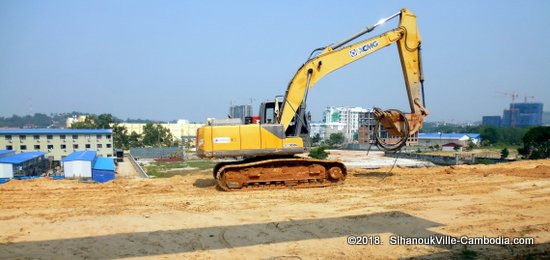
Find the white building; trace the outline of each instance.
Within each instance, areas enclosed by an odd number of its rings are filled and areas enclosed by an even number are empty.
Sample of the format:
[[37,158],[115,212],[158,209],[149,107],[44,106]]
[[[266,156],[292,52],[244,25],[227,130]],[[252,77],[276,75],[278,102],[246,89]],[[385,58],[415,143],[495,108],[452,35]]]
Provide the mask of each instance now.
[[345,132],[346,126],[344,123],[311,123],[310,126],[310,137],[315,137],[318,133],[322,141],[323,140],[329,139],[330,135],[333,133]]
[[[187,120],[180,119],[175,123],[166,123],[158,124],[163,127],[168,129],[174,138],[181,140],[194,140],[196,137],[196,133],[197,129],[203,126],[205,124],[199,124],[191,123]],[[147,125],[144,123],[121,123],[118,125],[126,127],[129,135],[133,132],[139,134],[143,134],[143,127]]]
[[346,106],[342,107],[330,106],[325,109],[323,116],[323,122],[333,131],[343,132],[348,142],[353,141],[354,134],[357,133],[360,126],[360,118],[362,118],[364,114],[370,111],[370,110],[360,107],[348,107]]
[[479,146],[481,142],[481,138],[479,133],[420,133],[418,136],[419,145],[424,146],[433,146],[438,145],[441,147],[446,144],[452,143],[457,144],[464,146],[468,146],[469,142],[472,142],[474,145]]
[[111,129],[0,129],[0,149],[11,150],[20,153],[35,151],[46,153],[46,158],[59,161],[64,157],[75,151],[86,150],[94,151],[103,156],[109,157],[113,155],[113,138]]
[[62,159],[65,178],[78,178],[85,177],[92,178],[92,166],[93,166],[97,156],[97,153],[94,151],[77,151]]

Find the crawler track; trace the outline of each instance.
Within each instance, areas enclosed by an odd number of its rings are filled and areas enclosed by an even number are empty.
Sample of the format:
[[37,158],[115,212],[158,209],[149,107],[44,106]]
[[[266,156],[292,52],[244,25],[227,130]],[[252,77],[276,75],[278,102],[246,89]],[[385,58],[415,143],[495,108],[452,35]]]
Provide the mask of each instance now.
[[343,163],[335,161],[329,161],[306,158],[294,158],[286,158],[268,159],[253,161],[245,161],[226,163],[221,163],[214,168],[214,174],[218,187],[225,191],[230,191],[252,189],[269,189],[322,187],[336,185],[341,183],[346,179],[347,171]]

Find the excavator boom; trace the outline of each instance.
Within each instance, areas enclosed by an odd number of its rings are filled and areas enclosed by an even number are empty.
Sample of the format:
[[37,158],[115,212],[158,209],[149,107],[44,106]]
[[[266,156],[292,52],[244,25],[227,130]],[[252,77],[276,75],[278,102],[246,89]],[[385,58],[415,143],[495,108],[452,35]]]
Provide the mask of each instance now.
[[[279,117],[279,122],[286,131],[298,110],[305,102],[307,92],[322,78],[332,72],[394,43],[397,44],[404,76],[407,94],[412,114],[420,115],[414,120],[422,120],[428,113],[421,96],[421,87],[423,80],[420,50],[421,38],[416,23],[416,16],[405,8],[398,13],[380,21],[376,24],[334,46],[323,47],[321,54],[308,60],[297,72],[288,85],[283,107]],[[345,46],[343,45],[372,30],[387,21],[400,15],[399,27],[375,37]],[[412,134],[420,129],[422,121],[415,123],[408,134]]]
[[[305,151],[304,140],[300,137],[307,128],[306,103],[308,91],[322,78],[332,72],[396,42],[399,53],[411,112],[406,114],[396,110],[382,110],[375,107],[374,114],[376,118],[375,132],[381,133],[382,126],[390,138],[398,137],[395,144],[385,144],[375,135],[377,141],[383,149],[392,150],[399,149],[407,140],[410,135],[416,133],[421,127],[424,117],[428,115],[428,111],[424,106],[422,83],[423,81],[420,50],[421,39],[416,24],[416,16],[406,8],[339,43],[315,50],[307,61],[300,68],[289,83],[286,93],[280,105],[277,99],[270,105],[262,103],[260,124],[244,124],[230,120],[214,120],[197,130],[197,153],[200,158],[244,157],[245,160],[219,163],[214,169],[213,173],[219,188],[228,191],[254,188],[319,187],[340,184],[345,180],[347,172],[345,165],[340,162],[296,157],[293,156]],[[380,35],[354,43],[349,44],[389,20],[400,16],[400,22],[398,27]]]

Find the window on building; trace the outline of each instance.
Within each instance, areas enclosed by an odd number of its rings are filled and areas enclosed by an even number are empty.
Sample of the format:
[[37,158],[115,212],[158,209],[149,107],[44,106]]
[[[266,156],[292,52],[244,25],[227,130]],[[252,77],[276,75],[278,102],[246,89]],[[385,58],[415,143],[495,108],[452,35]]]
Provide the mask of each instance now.
[[26,140],[26,135],[21,135],[19,136],[20,140]]
[[97,135],[96,136],[97,139],[101,139],[102,137],[103,136],[99,134]]
[[21,145],[20,148],[20,150],[26,150],[27,148],[27,146],[25,145]]
[[78,144],[73,144],[73,148],[76,149],[80,148],[79,147]]
[[6,148],[6,150],[13,150],[13,146],[11,145],[7,145]]
[[77,138],[78,140],[78,135],[72,135],[72,139],[76,140]]
[[106,135],[107,140],[108,139],[111,139],[111,135]]
[[6,135],[5,138],[5,140],[12,140],[12,136],[10,135]]
[[102,144],[97,144],[97,148],[102,148]]
[[65,144],[61,144],[63,145],[60,145],[61,150],[62,149],[66,149],[66,145]]
[[47,139],[50,140],[54,139],[53,138],[53,135],[47,135]]
[[106,145],[107,148],[111,148],[112,145],[110,144],[106,144]]
[[34,140],[39,140],[40,138],[40,136],[39,135],[35,135],[33,136]]
[[40,150],[40,145],[34,145],[34,150]]
[[60,135],[60,139],[65,140],[66,138],[66,136],[64,135]]
[[55,147],[52,145],[47,145],[47,149],[50,150],[51,150]]
[[85,146],[87,149],[91,148],[91,145],[90,144],[86,144]]
[[112,157],[112,154],[107,154],[107,157]]

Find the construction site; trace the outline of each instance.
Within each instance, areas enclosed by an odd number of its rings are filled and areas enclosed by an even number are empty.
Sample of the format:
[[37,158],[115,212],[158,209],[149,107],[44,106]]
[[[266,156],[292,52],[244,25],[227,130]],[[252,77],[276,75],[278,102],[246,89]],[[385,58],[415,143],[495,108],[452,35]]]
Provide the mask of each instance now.
[[[247,191],[226,193],[217,189],[210,169],[180,169],[180,174],[170,178],[140,178],[128,161],[119,164],[117,177],[114,181],[97,184],[83,183],[76,180],[54,180],[45,178],[30,180],[13,180],[0,186],[0,218],[3,224],[0,239],[0,253],[4,259],[38,259],[53,256],[57,259],[101,259],[124,258],[200,259],[237,258],[268,259],[304,259],[321,258],[342,259],[371,257],[378,258],[518,258],[537,259],[547,257],[550,252],[550,180],[550,159],[487,165],[433,166],[401,159],[380,160],[363,152],[334,152],[332,156],[347,162],[365,161],[370,163],[349,168],[347,180],[341,185],[322,188]],[[390,236],[415,237],[445,236],[464,237],[524,238],[520,244],[470,244],[440,245],[391,244]],[[361,236],[378,239],[362,245],[349,245],[348,236]]]
[[[447,25],[456,11],[435,12],[429,4],[421,14],[440,14],[440,19],[419,19],[413,11],[402,7],[357,32],[308,50],[309,56],[298,63],[285,88],[270,89],[285,84],[260,74],[282,78],[273,67],[282,68],[276,59],[285,50],[300,50],[292,45],[304,42],[303,34],[318,41],[333,36],[313,27],[348,32],[340,18],[363,19],[364,13],[329,18],[319,8],[309,20],[302,15],[281,19],[291,8],[259,6],[239,14],[254,3],[214,10],[213,5],[199,6],[207,16],[192,8],[198,3],[176,3],[176,12],[168,14],[151,12],[157,5],[140,6],[147,15],[113,12],[114,20],[106,19],[108,6],[66,8],[78,12],[55,26],[38,27],[39,45],[58,46],[59,52],[31,51],[29,64],[18,64],[15,57],[0,74],[12,88],[43,96],[44,112],[79,107],[95,111],[119,111],[128,117],[125,122],[109,113],[84,115],[76,110],[67,121],[67,129],[55,129],[48,115],[1,118],[0,140],[0,259],[404,259],[550,259],[550,126],[543,125],[543,102],[516,102],[517,92],[503,93],[512,97],[511,107],[500,116],[484,116],[482,125],[447,126],[425,120],[464,118],[490,110],[485,85],[524,83],[543,100],[545,96],[534,90],[549,80],[531,80],[533,71],[511,53],[490,56],[503,41],[486,30],[477,34],[499,42],[483,44],[491,48],[479,52],[457,40],[467,33],[459,28],[478,29],[463,17]],[[40,26],[66,6],[41,8],[10,3],[10,24],[0,28],[24,48],[28,26],[17,18],[20,11],[33,18],[36,10],[47,9],[47,15],[33,26]],[[326,76],[366,57],[373,57],[373,67],[341,74],[321,84],[333,91],[310,95],[314,86]],[[365,109],[359,105],[327,106],[321,122],[314,123],[307,97],[325,98],[322,102],[369,103],[384,106]],[[258,95],[263,95],[256,115],[250,105],[231,105],[229,114],[220,113],[220,104],[237,95]],[[202,118],[199,123],[186,120],[153,122],[140,116],[166,116],[175,114]],[[282,25],[291,20],[296,33],[278,37],[272,24]],[[67,94],[66,108],[56,108],[58,98],[47,97],[51,92]],[[423,46],[428,50],[426,71],[433,81],[424,86]],[[23,86],[46,82],[53,74],[56,81],[38,91]],[[20,109],[21,97],[4,101],[3,108]],[[485,56],[502,59],[513,65],[498,71],[501,61],[493,60],[483,67]],[[231,25],[237,17],[267,11],[264,15],[246,17],[239,25]],[[51,52],[51,56],[32,71],[33,61]],[[47,34],[67,45],[41,43]],[[84,28],[83,42],[79,44],[69,41]],[[371,55],[391,46],[391,57]],[[427,44],[423,43],[418,24],[427,28]],[[79,16],[88,17],[88,9],[93,14],[85,24],[78,23]],[[339,90],[349,86],[363,91],[359,94]],[[32,120],[47,125],[42,129],[24,122]],[[56,61],[75,69],[54,69]],[[206,24],[217,29],[215,33],[202,30]],[[503,74],[517,77],[498,83]],[[270,25],[259,25],[273,13]],[[179,36],[181,41],[166,39],[165,35]],[[335,95],[347,94],[345,99],[333,99]],[[534,67],[544,67],[544,63],[528,63]],[[304,5],[303,11],[320,7]],[[64,52],[78,51],[63,59]],[[379,16],[374,8],[368,16]],[[527,53],[532,48],[526,45],[521,48]],[[315,21],[301,27],[303,20]],[[98,47],[98,54],[86,49]],[[399,92],[389,86],[399,84]],[[439,36],[452,30],[452,36]],[[527,73],[516,73],[520,66]],[[486,19],[486,11],[477,15]],[[216,21],[228,13],[234,15]],[[467,58],[465,50],[474,52]],[[269,38],[260,39],[269,31]]]

